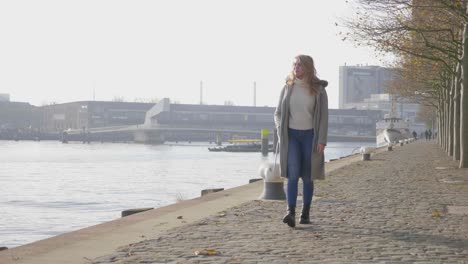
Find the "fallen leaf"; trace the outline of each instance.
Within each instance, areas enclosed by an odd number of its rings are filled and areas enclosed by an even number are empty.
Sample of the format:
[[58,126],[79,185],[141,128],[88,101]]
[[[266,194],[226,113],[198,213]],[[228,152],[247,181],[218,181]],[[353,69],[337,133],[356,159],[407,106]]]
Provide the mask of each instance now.
[[202,249],[204,250],[196,251],[195,250],[195,255],[216,255],[220,254],[220,252],[214,249]]

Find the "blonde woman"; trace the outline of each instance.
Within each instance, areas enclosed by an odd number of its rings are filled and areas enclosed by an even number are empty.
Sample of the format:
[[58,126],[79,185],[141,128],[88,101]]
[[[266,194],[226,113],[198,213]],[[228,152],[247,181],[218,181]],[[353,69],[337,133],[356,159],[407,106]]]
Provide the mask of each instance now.
[[300,218],[300,224],[310,224],[310,210],[314,188],[313,180],[324,178],[324,150],[327,143],[328,117],[328,98],[325,88],[329,82],[318,79],[313,59],[307,55],[299,55],[294,58],[292,70],[281,93],[274,117],[279,139],[279,164],[281,177],[287,178],[286,196],[287,200],[287,212],[282,221],[292,228],[296,226],[295,213],[298,191],[298,180],[302,178],[303,186],[302,212]]

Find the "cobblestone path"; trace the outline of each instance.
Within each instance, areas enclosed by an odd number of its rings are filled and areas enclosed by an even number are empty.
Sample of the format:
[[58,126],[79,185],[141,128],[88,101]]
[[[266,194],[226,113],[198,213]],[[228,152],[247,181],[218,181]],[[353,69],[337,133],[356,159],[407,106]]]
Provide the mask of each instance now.
[[[456,168],[458,163],[452,160],[435,144],[417,142],[396,148],[390,152],[383,152],[372,156],[372,161],[360,161],[332,172],[325,181],[316,182],[316,200],[313,204],[311,225],[297,225],[295,230],[280,222],[285,210],[285,201],[252,201],[211,216],[192,224],[170,230],[151,239],[121,248],[113,254],[94,259],[92,263],[288,263],[468,263],[468,215],[447,213],[446,206],[468,206],[468,170]],[[213,255],[196,255],[196,251]],[[216,251],[202,251],[209,248]]]

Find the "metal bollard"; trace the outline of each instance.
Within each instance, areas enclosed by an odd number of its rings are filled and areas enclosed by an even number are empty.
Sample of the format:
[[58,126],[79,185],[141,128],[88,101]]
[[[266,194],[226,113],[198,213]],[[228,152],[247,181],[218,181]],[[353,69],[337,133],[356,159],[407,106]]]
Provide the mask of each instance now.
[[362,154],[362,160],[366,161],[370,160],[370,153],[364,153],[366,154]]
[[360,151],[362,155],[362,160],[366,161],[370,160],[371,154],[375,149],[376,148],[370,147],[361,147]]
[[132,209],[128,209],[121,212],[121,217],[125,217],[133,214],[139,213],[150,210],[155,209],[153,208],[136,208]]
[[249,179],[249,184],[252,183],[253,183],[264,179],[260,178],[255,178],[253,179]]
[[264,188],[262,193],[258,199],[273,200],[286,200],[286,196],[284,190],[284,186],[283,179],[279,175],[279,164],[276,164],[276,168],[274,168],[274,164],[269,164],[266,166],[261,166],[259,170],[260,174],[264,181]]
[[201,196],[204,196],[211,193],[223,191],[225,189],[223,188],[214,188],[212,189],[205,189],[201,191]]
[[387,147],[387,151],[392,151],[393,150],[392,146],[393,148],[393,144],[392,143],[388,143]]
[[261,129],[261,152],[263,156],[268,156],[269,146],[269,138],[268,140],[269,133],[268,129]]

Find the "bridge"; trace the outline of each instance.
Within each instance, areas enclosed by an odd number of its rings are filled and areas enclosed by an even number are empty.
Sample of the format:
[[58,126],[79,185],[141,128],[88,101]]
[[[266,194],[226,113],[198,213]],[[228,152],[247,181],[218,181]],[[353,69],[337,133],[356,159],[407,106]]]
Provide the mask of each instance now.
[[[135,126],[117,127],[110,127],[96,128],[85,131],[79,130],[70,130],[66,131],[62,141],[66,142],[70,141],[95,142],[130,142],[152,144],[161,144],[167,141],[202,141],[219,143],[234,138],[244,138],[259,139],[261,135],[260,130],[247,130],[214,128],[176,127],[163,127],[147,128],[136,125]],[[327,139],[331,142],[375,142],[376,138],[371,136],[356,136],[329,134]],[[272,137],[273,130],[270,130],[270,137]]]
[[147,127],[136,125],[135,126],[117,127],[107,127],[90,129],[85,131],[81,130],[70,130],[64,131],[62,141],[66,142],[71,141],[78,141],[89,142],[93,141],[104,142],[131,142],[153,144],[160,144],[166,141],[197,141],[220,142],[237,137],[246,138],[260,138],[261,130],[247,130],[219,128],[176,127],[165,126],[153,127]]
[[[146,112],[144,124],[125,126],[102,127],[85,129],[69,129],[63,132],[62,138],[63,142],[74,141],[88,142],[92,141],[109,142],[132,142],[154,144],[158,144],[168,141],[193,141],[220,142],[235,138],[261,139],[261,129],[268,129],[270,140],[273,141],[274,132],[273,107],[248,107],[170,104],[169,99],[163,99]],[[343,130],[335,129],[332,123],[329,132],[329,141],[375,141],[375,137],[366,135],[339,135]],[[331,122],[335,119],[331,118]]]

